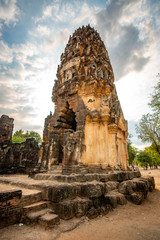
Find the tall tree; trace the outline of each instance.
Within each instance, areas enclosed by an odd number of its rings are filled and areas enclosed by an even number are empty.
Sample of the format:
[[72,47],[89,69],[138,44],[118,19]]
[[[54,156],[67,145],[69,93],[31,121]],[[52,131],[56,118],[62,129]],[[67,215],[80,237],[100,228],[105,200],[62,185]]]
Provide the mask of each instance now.
[[160,73],[159,75],[158,73],[157,78],[159,78],[159,80],[157,84],[154,88],[154,91],[151,95],[151,103],[150,101],[149,105],[153,110],[156,114],[160,115]]
[[129,164],[132,165],[133,165],[133,163],[137,154],[137,149],[132,146],[131,136],[132,137],[130,134],[127,140],[128,155],[129,159]]
[[154,92],[151,95],[151,100],[149,104],[149,105],[152,109],[152,114],[149,114],[143,115],[141,119],[139,124],[136,127],[136,131],[138,135],[139,138],[144,142],[149,142],[154,145],[156,151],[160,156],[160,75],[158,75],[159,79],[158,83],[157,84],[154,88]]

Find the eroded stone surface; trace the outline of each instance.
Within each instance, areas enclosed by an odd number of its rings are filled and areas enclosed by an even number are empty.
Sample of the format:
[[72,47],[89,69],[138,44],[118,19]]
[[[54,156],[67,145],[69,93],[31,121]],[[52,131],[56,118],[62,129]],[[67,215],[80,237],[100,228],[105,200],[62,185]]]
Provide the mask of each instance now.
[[148,191],[152,191],[155,187],[155,185],[154,178],[150,176],[145,176],[147,177],[138,178],[126,181],[123,182],[119,184],[118,191],[123,194],[125,195],[127,200],[131,201],[136,204],[141,204],[144,198],[145,199],[147,197]]
[[39,216],[39,221],[40,225],[44,226],[45,227],[54,227],[52,226],[60,224],[60,220],[58,215],[51,213],[47,212],[49,213],[45,213],[47,214],[41,216],[40,218]]
[[84,199],[76,198],[72,200],[69,200],[63,201],[55,205],[55,211],[59,216],[61,218],[66,220],[70,219],[74,217],[80,217],[85,216],[88,210],[90,205],[92,205],[92,201],[88,199]]
[[9,190],[11,191],[6,191],[0,192],[0,228],[2,228],[9,225],[16,223],[20,221],[22,215],[21,202],[22,191],[20,190]]

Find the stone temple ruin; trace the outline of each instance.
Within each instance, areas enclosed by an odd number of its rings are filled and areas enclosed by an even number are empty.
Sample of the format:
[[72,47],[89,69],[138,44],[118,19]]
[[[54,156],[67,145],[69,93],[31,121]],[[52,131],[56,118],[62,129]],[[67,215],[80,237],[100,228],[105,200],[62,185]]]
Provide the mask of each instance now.
[[114,76],[112,68],[106,48],[99,35],[92,27],[88,26],[77,29],[73,35],[69,40],[64,52],[61,56],[61,63],[58,67],[57,74],[57,78],[53,89],[52,100],[55,104],[55,112],[47,117],[45,121],[44,134],[43,154],[42,161],[44,166],[50,169],[55,165],[62,164],[64,173],[70,173],[82,168],[82,164],[90,168],[99,169],[106,169],[107,167],[116,168],[127,170],[128,166],[127,141],[128,133],[127,123],[124,118],[120,104],[118,99],[114,82]]
[[[8,169],[12,169],[12,163],[17,164],[16,173],[19,172],[19,167],[22,162],[26,162],[30,168],[30,178],[26,175],[10,175],[0,176],[0,184],[12,184],[20,189],[0,191],[0,228],[17,222],[32,223],[38,223],[46,227],[52,227],[60,223],[60,219],[68,220],[75,217],[80,219],[83,215],[92,218],[106,214],[112,209],[120,205],[126,204],[127,200],[139,205],[147,197],[148,191],[152,191],[155,187],[154,178],[150,176],[142,177],[140,172],[131,170],[128,164],[127,141],[128,132],[127,127],[117,95],[114,83],[114,77],[107,51],[98,33],[89,26],[77,29],[73,35],[69,40],[64,52],[61,56],[61,63],[58,67],[57,76],[53,90],[52,100],[55,104],[55,112],[46,118],[45,122],[42,147],[37,151],[37,144],[23,143],[22,147],[17,147],[11,143],[11,139],[13,126],[13,119],[6,119],[11,122],[10,127],[2,123],[5,117],[3,115],[0,121],[0,153],[0,170],[4,169],[3,165],[7,160],[9,162]],[[6,170],[0,173],[14,173]],[[9,141],[6,145],[5,140]],[[28,189],[27,192],[23,188]]]

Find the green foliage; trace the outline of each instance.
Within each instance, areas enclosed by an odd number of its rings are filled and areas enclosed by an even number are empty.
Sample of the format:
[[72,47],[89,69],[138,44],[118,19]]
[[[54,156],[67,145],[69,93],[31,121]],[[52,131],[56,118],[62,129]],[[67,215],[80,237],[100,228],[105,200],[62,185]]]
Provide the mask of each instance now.
[[132,146],[131,137],[130,135],[129,138],[127,140],[127,146],[128,150],[129,162],[130,165],[133,165],[133,163],[136,157],[137,153],[137,149]]
[[42,140],[39,134],[40,133],[34,132],[36,131],[32,131],[28,132],[28,130],[24,135],[25,138],[35,138],[38,143],[42,143]]
[[35,138],[38,143],[41,143],[42,141],[42,140],[40,136],[37,132],[33,131],[29,131],[31,132],[27,131],[25,134],[21,128],[20,130],[16,131],[13,136],[12,138],[12,142],[15,143],[20,143],[25,142],[27,138]]
[[152,165],[158,166],[159,164],[160,166],[160,156],[157,152],[154,145],[152,143],[152,145],[146,148],[145,147],[145,152],[147,152],[150,156],[152,159]]
[[[151,101],[149,104],[149,105],[152,109],[153,114],[147,114],[142,116],[142,117],[139,124],[136,127],[136,131],[138,135],[139,138],[144,142],[150,142],[155,147],[155,151],[160,155],[160,79],[159,80],[156,87],[155,86],[154,91],[152,95],[151,96]],[[158,75],[159,77],[160,77],[160,75]]]
[[26,139],[19,136],[14,136],[13,134],[12,141],[14,143],[21,143],[26,141]]
[[138,126],[136,126],[136,130],[139,135],[137,136],[144,142],[150,142],[159,145],[160,131],[160,120],[156,115],[147,113],[149,114],[147,114],[142,116],[142,117]]
[[14,136],[21,137],[22,137],[24,132],[23,131],[22,129],[19,130],[14,133]]
[[142,166],[151,165],[152,163],[152,159],[150,155],[151,154],[146,153],[148,152],[142,151],[138,154],[137,158],[139,165]]
[[156,166],[160,165],[160,156],[157,152],[155,148],[154,144],[150,145],[152,146],[146,147],[144,151],[140,151],[140,152],[137,157],[137,160],[140,166],[144,166],[149,165]]

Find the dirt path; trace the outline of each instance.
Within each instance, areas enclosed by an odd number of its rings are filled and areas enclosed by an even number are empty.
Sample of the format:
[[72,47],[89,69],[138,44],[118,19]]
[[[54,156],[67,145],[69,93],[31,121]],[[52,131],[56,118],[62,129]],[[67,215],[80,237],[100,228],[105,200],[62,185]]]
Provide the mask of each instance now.
[[155,177],[156,185],[156,190],[148,195],[147,199],[140,206],[134,205],[128,202],[127,205],[120,206],[105,216],[90,220],[86,218],[81,218],[81,223],[79,219],[74,219],[71,221],[63,221],[59,226],[54,229],[49,230],[45,230],[37,226],[32,226],[32,227],[24,225],[20,226],[17,224],[0,230],[0,239],[3,240],[52,240],[56,239],[61,240],[160,240],[160,170],[154,170],[142,171],[142,174],[145,175],[149,174]]

